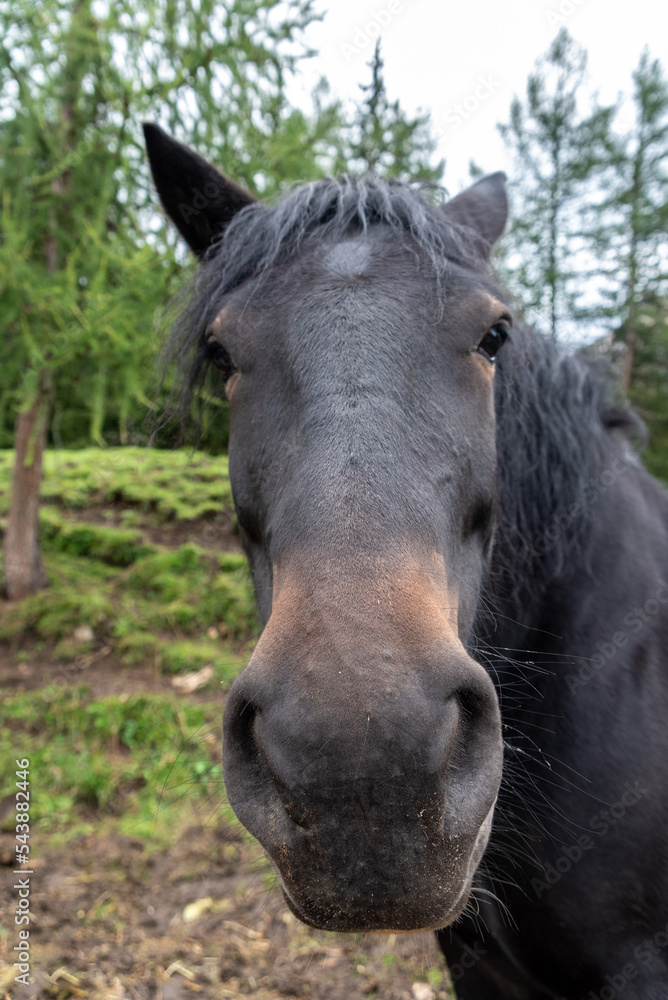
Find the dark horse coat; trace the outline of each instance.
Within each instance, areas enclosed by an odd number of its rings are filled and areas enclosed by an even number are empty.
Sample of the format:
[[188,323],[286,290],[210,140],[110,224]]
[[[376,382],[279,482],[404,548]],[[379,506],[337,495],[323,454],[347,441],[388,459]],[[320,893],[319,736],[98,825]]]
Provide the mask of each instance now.
[[185,377],[184,406],[202,378],[226,393],[231,405],[230,472],[237,514],[265,627],[250,663],[232,687],[225,712],[224,768],[228,797],[241,821],[260,840],[275,865],[289,907],[306,923],[336,931],[435,929],[463,1000],[558,998],[668,998],[667,749],[668,502],[626,442],[631,416],[614,408],[587,365],[516,323],[503,293],[484,275],[491,245],[503,231],[507,209],[502,175],[492,175],[441,207],[402,185],[359,180],[322,181],[297,189],[273,209],[264,206],[154,126],[145,127],[153,175],[165,209],[202,262],[173,344]]

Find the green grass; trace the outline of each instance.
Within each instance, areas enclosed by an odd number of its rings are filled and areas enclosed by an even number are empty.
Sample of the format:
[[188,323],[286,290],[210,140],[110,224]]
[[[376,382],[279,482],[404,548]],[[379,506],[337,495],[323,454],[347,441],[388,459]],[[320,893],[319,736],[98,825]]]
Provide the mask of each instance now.
[[42,505],[40,512],[40,523],[42,542],[45,548],[77,556],[85,556],[113,566],[129,566],[138,559],[155,552],[155,547],[144,543],[142,532],[138,530],[110,527],[102,525],[68,522],[55,507]]
[[[157,521],[194,520],[232,510],[232,501],[226,456],[213,457],[197,452],[155,450],[133,447],[103,449],[91,448],[74,451],[50,451],[45,454],[43,500],[73,510],[114,503],[154,514]],[[0,513],[7,514],[13,451],[0,451]]]
[[[109,645],[130,665],[147,660],[170,673],[194,670],[211,663],[217,680],[228,683],[240,670],[243,660],[233,649],[256,634],[259,626],[251,580],[245,557],[235,552],[216,551],[188,543],[169,548],[150,540],[160,526],[226,517],[231,524],[233,513],[226,458],[205,455],[128,448],[47,453],[40,520],[43,554],[50,587],[12,607],[0,606],[0,638],[22,647],[31,642],[54,643],[54,656],[61,661],[75,658],[102,644]],[[0,511],[7,509],[13,454],[0,451]],[[93,630],[93,640],[77,638],[73,633],[83,625]]]
[[[0,697],[0,797],[15,792],[15,759],[30,758],[31,830],[57,844],[80,833],[109,827],[143,837],[155,847],[200,804],[208,816],[224,812],[227,822],[235,822],[222,789],[220,684],[229,685],[246,663],[260,624],[245,556],[218,548],[235,525],[226,459],[204,455],[126,448],[47,452],[40,522],[42,552],[50,587],[16,604],[0,603],[0,638],[16,661],[29,662],[34,655],[57,664],[91,656],[90,673],[96,669],[96,655],[104,665],[121,659],[130,672],[142,664],[170,676],[211,666],[210,702],[195,702],[186,695],[148,693],[95,698],[89,689],[73,683]],[[14,454],[0,450],[0,517],[6,516]],[[206,545],[178,542],[194,532]]]
[[[159,827],[167,837],[171,822],[185,807],[214,802],[225,810],[220,759],[220,703],[190,704],[172,697],[155,694],[93,698],[85,686],[51,686],[38,691],[0,698],[3,725],[0,729],[0,796],[15,793],[15,759],[30,759],[30,819],[32,832],[65,839],[98,827],[105,821],[137,836],[153,837]],[[4,822],[6,833],[14,829],[14,812]]]

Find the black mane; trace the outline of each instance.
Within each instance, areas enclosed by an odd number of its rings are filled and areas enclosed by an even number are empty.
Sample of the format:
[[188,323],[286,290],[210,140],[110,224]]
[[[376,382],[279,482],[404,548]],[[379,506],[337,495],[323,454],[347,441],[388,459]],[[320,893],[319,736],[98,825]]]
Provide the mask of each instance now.
[[495,386],[497,433],[499,527],[494,551],[490,589],[508,598],[517,611],[528,599],[535,600],[544,586],[560,576],[572,560],[582,561],[592,519],[596,517],[598,500],[616,477],[623,474],[630,464],[639,464],[627,438],[639,428],[631,411],[613,403],[613,387],[590,363],[563,350],[551,340],[523,325],[513,329],[511,344],[499,360]]

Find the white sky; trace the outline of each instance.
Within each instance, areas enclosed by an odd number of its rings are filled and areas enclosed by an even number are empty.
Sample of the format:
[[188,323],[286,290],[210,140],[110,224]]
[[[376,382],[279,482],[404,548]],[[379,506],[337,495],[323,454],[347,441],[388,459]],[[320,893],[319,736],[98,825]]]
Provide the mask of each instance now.
[[[385,24],[380,30],[388,96],[411,114],[419,108],[430,111],[433,129],[441,134],[438,155],[446,158],[445,182],[452,195],[468,184],[468,164],[471,157],[486,171],[511,168],[495,123],[506,121],[512,96],[525,94],[526,80],[536,58],[544,52],[562,24],[589,53],[589,80],[603,102],[612,102],[620,91],[631,92],[631,74],[646,43],[652,55],[668,63],[668,3],[657,0],[456,0],[318,0],[318,9],[326,12],[324,21],[310,26],[305,39],[320,55],[303,64],[298,80],[291,85],[290,98],[302,106],[319,76],[329,79],[333,94],[346,100],[359,98],[358,84],[370,80],[369,63],[375,43],[377,22],[375,15]],[[471,110],[465,121],[454,109],[465,101]]]

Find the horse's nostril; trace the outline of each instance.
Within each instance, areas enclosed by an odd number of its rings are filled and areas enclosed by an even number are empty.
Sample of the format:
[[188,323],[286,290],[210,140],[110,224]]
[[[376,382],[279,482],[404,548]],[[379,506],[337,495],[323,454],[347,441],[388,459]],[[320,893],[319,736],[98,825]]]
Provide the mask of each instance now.
[[243,703],[237,698],[236,711],[228,713],[226,720],[226,730],[229,729],[235,744],[237,753],[241,755],[250,763],[257,760],[259,753],[259,749],[255,735],[255,725],[259,708],[250,701]]
[[238,797],[240,809],[244,807],[244,801],[250,804],[261,795],[262,789],[271,783],[271,776],[267,768],[265,758],[256,735],[256,726],[260,710],[254,702],[239,692],[236,696],[231,693],[224,717],[224,776],[230,801],[238,815],[238,810],[234,800]]
[[224,720],[224,773],[228,798],[239,818],[255,837],[262,840],[265,828],[270,824],[273,838],[292,824],[303,829],[309,827],[309,813],[301,790],[289,765],[289,755],[263,730],[264,716],[257,699],[249,698],[242,688],[230,693]]
[[262,714],[256,710],[251,726],[253,742],[259,763],[263,766],[276,791],[285,811],[294,824],[303,829],[309,828],[309,813],[304,801],[304,794],[300,787],[296,775],[292,774],[288,763],[277,748],[270,750],[267,744],[268,740],[262,734]]

